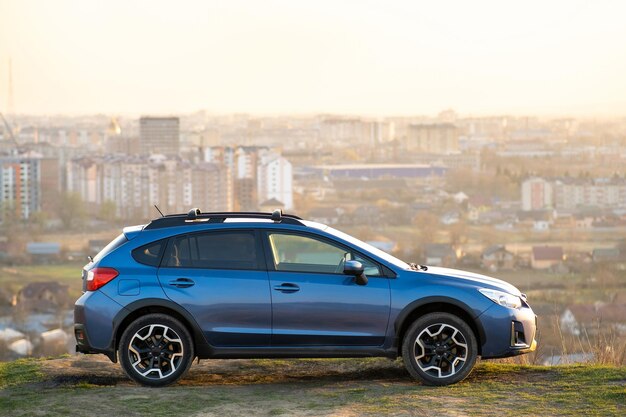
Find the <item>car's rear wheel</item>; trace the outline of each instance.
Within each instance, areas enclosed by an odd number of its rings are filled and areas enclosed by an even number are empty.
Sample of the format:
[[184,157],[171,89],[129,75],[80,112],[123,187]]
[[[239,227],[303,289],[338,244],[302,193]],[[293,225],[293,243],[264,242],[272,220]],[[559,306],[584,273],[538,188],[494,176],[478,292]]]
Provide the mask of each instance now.
[[186,327],[179,321],[165,314],[149,314],[135,320],[126,328],[121,337],[118,351],[121,365],[128,376],[141,384],[151,386],[164,386],[175,382],[187,372],[194,358],[193,342],[190,334]]
[[467,377],[473,368],[477,358],[477,343],[475,335],[469,325],[462,319],[452,314],[446,313],[430,313],[419,318],[408,329],[403,340],[402,351],[403,360],[407,369],[412,377],[428,385],[446,385],[458,382]]

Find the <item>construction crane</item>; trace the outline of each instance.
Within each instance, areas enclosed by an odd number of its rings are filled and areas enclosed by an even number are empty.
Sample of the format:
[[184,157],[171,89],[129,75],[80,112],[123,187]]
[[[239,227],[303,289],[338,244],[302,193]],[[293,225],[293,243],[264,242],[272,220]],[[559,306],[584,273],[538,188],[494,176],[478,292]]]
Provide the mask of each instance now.
[[19,145],[16,138],[13,133],[13,131],[11,127],[6,119],[2,113],[0,113],[0,118],[2,118],[3,123],[5,127],[5,129],[16,147],[20,146]]

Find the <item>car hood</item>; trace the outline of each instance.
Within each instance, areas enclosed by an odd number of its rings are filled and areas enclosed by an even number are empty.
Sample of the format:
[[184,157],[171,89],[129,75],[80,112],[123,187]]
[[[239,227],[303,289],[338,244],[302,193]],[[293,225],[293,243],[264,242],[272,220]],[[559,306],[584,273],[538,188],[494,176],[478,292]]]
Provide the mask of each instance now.
[[439,275],[455,279],[464,280],[481,287],[489,287],[501,290],[514,295],[520,296],[521,292],[514,286],[502,280],[476,273],[453,269],[440,267],[428,266],[427,274]]

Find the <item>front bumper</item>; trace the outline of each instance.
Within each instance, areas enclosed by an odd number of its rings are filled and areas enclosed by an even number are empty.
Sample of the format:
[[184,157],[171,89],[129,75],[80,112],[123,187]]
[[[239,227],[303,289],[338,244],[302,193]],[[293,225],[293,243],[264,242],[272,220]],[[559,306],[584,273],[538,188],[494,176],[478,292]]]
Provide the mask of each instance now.
[[486,359],[491,358],[501,358],[519,355],[535,351],[537,347],[536,335],[537,323],[537,317],[529,306],[525,305],[519,309],[512,309],[495,304],[478,316],[485,331],[485,336],[482,345],[482,357]]

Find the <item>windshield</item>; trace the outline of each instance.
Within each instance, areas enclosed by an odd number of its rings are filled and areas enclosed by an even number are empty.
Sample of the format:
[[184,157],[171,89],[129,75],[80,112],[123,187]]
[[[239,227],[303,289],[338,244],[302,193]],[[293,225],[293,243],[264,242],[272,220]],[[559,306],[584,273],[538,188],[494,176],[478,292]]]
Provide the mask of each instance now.
[[363,249],[364,250],[402,269],[409,269],[410,265],[403,261],[371,245],[345,233],[328,226],[319,223],[307,221],[302,221],[308,226],[315,227]]

